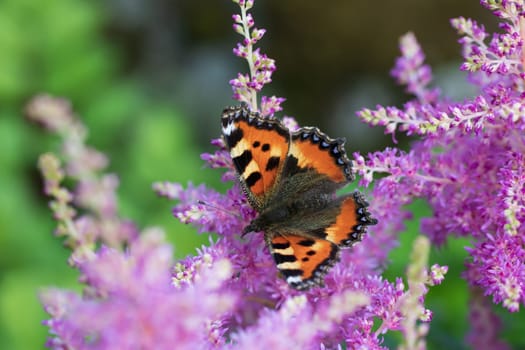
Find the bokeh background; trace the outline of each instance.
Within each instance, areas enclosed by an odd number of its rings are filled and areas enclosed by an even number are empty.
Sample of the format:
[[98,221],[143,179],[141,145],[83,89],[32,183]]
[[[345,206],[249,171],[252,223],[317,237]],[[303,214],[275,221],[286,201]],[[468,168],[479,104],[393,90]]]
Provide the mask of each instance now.
[[[54,226],[36,167],[39,154],[57,148],[58,140],[27,122],[23,116],[23,105],[36,93],[45,92],[70,99],[77,113],[90,130],[89,143],[111,157],[110,171],[120,175],[119,202],[122,215],[136,220],[140,226],[159,225],[165,228],[179,258],[195,252],[195,247],[208,242],[208,237],[178,223],[171,215],[170,208],[173,204],[156,197],[151,190],[151,182],[161,180],[202,183],[221,189],[229,185],[219,182],[220,172],[204,168],[198,154],[212,150],[209,140],[219,135],[219,116],[223,107],[234,103],[228,81],[247,66],[230,51],[240,37],[231,30],[231,15],[238,8],[228,0],[185,1],[181,0],[0,0],[0,349],[43,349],[47,331],[40,323],[46,316],[37,300],[38,288],[51,285],[79,290],[76,273],[66,265],[67,252],[52,234]],[[436,82],[447,94],[460,99],[474,94],[459,71],[460,51],[456,35],[449,25],[449,18],[460,16],[476,18],[490,29],[496,29],[495,18],[476,1],[438,0],[359,1],[335,0],[325,3],[298,0],[278,1],[258,1],[253,11],[258,26],[269,30],[261,43],[262,50],[276,60],[278,69],[273,83],[263,92],[286,97],[285,114],[294,116],[303,125],[316,125],[333,137],[346,136],[348,151],[366,152],[393,145],[391,137],[384,137],[382,130],[362,125],[355,116],[355,111],[378,104],[400,104],[407,98],[388,76],[397,53],[398,37],[412,30],[421,42],[436,76]],[[450,240],[447,245],[432,251],[431,263],[449,264],[450,271],[445,283],[429,292],[429,307],[435,312],[428,341],[431,349],[464,349],[463,338],[468,327],[466,283],[459,278],[468,240]],[[390,278],[403,274],[412,240],[418,232],[418,218],[430,214],[423,201],[413,204],[414,219],[400,238],[402,244],[391,254],[392,264],[385,275]],[[525,323],[523,312],[511,316],[499,309],[504,318],[505,338],[525,348],[517,332]],[[400,147],[408,147],[410,140],[400,137]],[[395,334],[386,339],[388,344],[395,344]]]

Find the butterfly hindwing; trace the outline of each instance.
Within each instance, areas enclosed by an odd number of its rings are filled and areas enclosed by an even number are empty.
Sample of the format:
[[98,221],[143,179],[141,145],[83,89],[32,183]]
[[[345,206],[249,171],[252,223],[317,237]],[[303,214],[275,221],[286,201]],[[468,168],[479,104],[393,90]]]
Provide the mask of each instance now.
[[377,220],[373,219],[367,211],[368,204],[360,193],[356,191],[351,194],[342,197],[337,200],[338,204],[338,212],[333,223],[324,229],[324,234],[323,238],[332,242],[341,247],[350,247],[361,240],[367,230],[367,226],[376,224]]
[[271,237],[267,236],[267,242],[278,269],[290,286],[300,290],[304,290],[316,285],[322,285],[324,276],[327,272],[339,259],[339,248],[333,243],[326,240],[322,240],[306,238],[302,236],[293,234],[283,234]]
[[251,112],[245,106],[238,108],[230,108],[223,111],[222,122],[223,135],[242,184],[249,198],[251,204],[260,209],[266,202],[268,197],[273,193],[289,150],[290,132],[277,120],[273,120],[260,118],[258,114]]
[[[291,231],[308,238],[327,240],[337,245],[342,248],[350,247],[361,240],[366,231],[368,226],[376,224],[377,220],[373,219],[367,210],[368,203],[358,191],[333,199],[319,207],[301,208],[300,213],[295,214],[295,220],[289,220],[278,225],[280,227],[269,227],[274,230],[278,230]],[[308,197],[311,202],[319,202],[321,199],[314,200],[317,194],[312,194]]]

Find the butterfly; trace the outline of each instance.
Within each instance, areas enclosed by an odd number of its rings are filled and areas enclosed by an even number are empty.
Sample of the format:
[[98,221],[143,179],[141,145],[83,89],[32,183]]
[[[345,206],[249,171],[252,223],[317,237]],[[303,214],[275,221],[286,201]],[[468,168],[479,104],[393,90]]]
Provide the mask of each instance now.
[[291,133],[278,119],[263,118],[256,112],[251,111],[245,103],[240,106],[226,108],[221,116],[223,138],[229,151],[242,188],[249,203],[259,215],[244,228],[243,235],[252,232],[264,232],[265,241],[281,274],[290,286],[299,290],[306,290],[314,286],[324,286],[324,275],[340,260],[340,249],[350,247],[363,238],[368,226],[378,223],[367,210],[368,205],[362,194],[358,192],[337,196],[335,191],[355,180],[351,163],[346,155],[343,138],[332,139],[314,127],[303,127]]

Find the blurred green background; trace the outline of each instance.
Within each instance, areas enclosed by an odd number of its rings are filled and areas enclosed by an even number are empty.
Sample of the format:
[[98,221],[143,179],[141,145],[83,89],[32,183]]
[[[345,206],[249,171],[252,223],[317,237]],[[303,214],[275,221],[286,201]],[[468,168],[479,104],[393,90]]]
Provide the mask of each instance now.
[[[133,0],[82,1],[75,0],[0,0],[0,349],[43,349],[47,331],[40,323],[46,316],[36,298],[38,287],[51,285],[76,289],[76,273],[66,266],[67,252],[52,234],[54,226],[36,167],[38,154],[58,148],[58,140],[24,120],[22,111],[25,103],[36,93],[45,92],[71,100],[75,110],[90,130],[89,143],[110,156],[110,170],[120,176],[119,200],[122,215],[136,220],[140,226],[159,225],[165,228],[179,258],[195,252],[195,247],[208,242],[207,235],[197,235],[193,229],[179,224],[171,215],[171,203],[156,197],[151,190],[151,182],[162,180],[202,183],[221,189],[220,172],[204,168],[198,154],[212,150],[208,140],[219,135],[218,117],[223,107],[233,103],[228,81],[240,71],[246,71],[245,63],[232,55],[231,50],[239,38],[231,29],[231,14],[238,9],[229,1]],[[257,25],[269,29],[261,47],[271,57],[276,59],[278,68],[272,85],[264,92],[289,98],[284,105],[286,114],[295,116],[302,125],[318,125],[330,135],[348,137],[348,152],[380,149],[393,143],[383,133],[360,124],[354,113],[364,106],[373,107],[377,104],[399,104],[406,98],[389,78],[388,73],[397,55],[397,39],[406,32],[414,30],[435,70],[437,80],[447,94],[460,98],[471,93],[458,71],[460,50],[447,19],[460,15],[477,18],[494,29],[494,18],[475,1],[459,2],[451,0],[378,2],[337,0],[321,7],[318,2],[288,1],[258,1],[253,11]],[[466,315],[466,283],[459,278],[468,241],[459,240],[433,252],[431,263],[450,264],[449,276],[443,285],[430,291],[429,304],[435,315],[429,338],[430,348],[463,349],[462,339],[468,326]],[[401,236],[402,244],[392,254],[393,263],[386,273],[391,278],[403,274],[412,241],[418,231],[418,217],[431,214],[422,202],[413,206],[415,217],[408,232]],[[505,314],[506,338],[518,338],[514,332],[524,314],[509,316]],[[405,148],[410,140],[401,139]]]

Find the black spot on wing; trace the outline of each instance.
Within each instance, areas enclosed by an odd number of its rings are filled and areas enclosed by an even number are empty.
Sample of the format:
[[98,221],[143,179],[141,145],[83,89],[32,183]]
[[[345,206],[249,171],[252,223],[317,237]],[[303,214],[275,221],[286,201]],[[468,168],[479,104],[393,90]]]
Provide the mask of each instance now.
[[266,152],[270,150],[270,145],[268,143],[264,143],[266,144],[263,144],[261,148],[263,152]]
[[307,247],[311,246],[315,244],[315,241],[314,240],[306,239],[307,240],[302,240],[298,242],[299,245]]
[[280,272],[286,277],[300,276],[303,275],[303,270],[299,269],[281,269]]
[[271,245],[273,249],[286,249],[290,247],[290,243],[288,242],[284,242],[286,243],[272,243]]
[[252,145],[255,149],[256,148],[260,146],[260,142],[259,141],[255,141]]
[[261,173],[257,171],[253,172],[245,179],[245,181],[247,186],[250,187],[254,186],[262,177]]
[[306,253],[308,256],[312,256],[316,254],[316,252],[312,250],[310,250]]
[[276,263],[277,264],[279,264],[287,262],[293,262],[297,261],[297,258],[293,255],[285,255],[277,253],[274,253],[273,256]]
[[246,168],[251,161],[252,159],[252,155],[251,151],[247,150],[245,150],[242,154],[232,159],[234,164],[238,170],[239,174],[243,174]]
[[325,228],[317,228],[319,229],[310,230],[309,233],[314,236],[317,237],[324,239],[325,239],[327,235],[325,231]]
[[266,165],[265,171],[270,171],[278,167],[280,162],[280,157],[274,156],[275,157],[270,157]]
[[288,156],[286,159],[283,171],[283,176],[291,176],[293,175],[302,172],[307,170],[303,169],[298,166],[298,160],[296,157],[292,156]]

